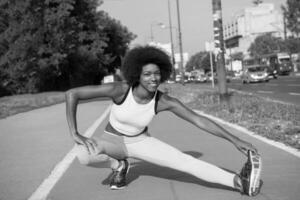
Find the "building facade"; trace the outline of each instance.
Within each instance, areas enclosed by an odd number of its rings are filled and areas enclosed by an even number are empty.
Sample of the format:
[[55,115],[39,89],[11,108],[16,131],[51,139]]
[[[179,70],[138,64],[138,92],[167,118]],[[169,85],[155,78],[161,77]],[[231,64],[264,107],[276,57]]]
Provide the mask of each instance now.
[[[230,22],[226,23],[223,28],[225,45],[226,49],[226,59],[230,58],[233,53],[242,52],[245,57],[249,57],[248,49],[257,36],[264,34],[269,33],[276,37],[284,38],[285,31],[284,28],[284,21],[282,13],[275,9],[274,4],[268,3],[264,3],[252,7],[246,8],[242,10],[234,16]],[[234,71],[238,71],[240,69],[235,69],[230,62],[230,66]]]

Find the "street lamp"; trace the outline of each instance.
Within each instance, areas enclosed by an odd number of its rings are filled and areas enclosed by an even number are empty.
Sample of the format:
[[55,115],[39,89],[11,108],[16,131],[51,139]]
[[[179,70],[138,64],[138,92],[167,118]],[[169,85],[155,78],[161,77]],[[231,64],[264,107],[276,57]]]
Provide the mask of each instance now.
[[151,42],[155,42],[154,41],[153,26],[158,26],[162,27],[163,23],[159,22],[152,22],[150,25],[150,36]]
[[164,29],[168,28],[170,31],[170,36],[171,52],[171,59],[173,67],[172,74],[174,81],[176,76],[175,65],[175,58],[173,37],[173,33],[172,29],[176,29],[175,30],[177,33],[177,28],[172,26],[171,19],[170,15],[169,18],[169,26],[164,25],[166,24],[161,23],[160,27]]

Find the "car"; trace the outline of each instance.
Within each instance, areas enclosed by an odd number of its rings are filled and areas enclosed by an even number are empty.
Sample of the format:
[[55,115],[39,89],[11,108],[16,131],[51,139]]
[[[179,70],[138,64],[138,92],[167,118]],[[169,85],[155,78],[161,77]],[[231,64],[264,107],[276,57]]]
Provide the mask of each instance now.
[[203,83],[207,81],[207,77],[203,74],[199,74],[197,75],[191,75],[189,78],[191,82],[198,82]]
[[206,73],[206,78],[208,82],[209,80],[211,82],[213,79],[215,83],[217,80],[217,74],[215,73],[213,73],[213,77],[211,72],[207,72],[209,73]]
[[243,85],[244,84],[246,83],[257,82],[268,82],[269,80],[269,75],[267,71],[266,70],[265,66],[259,65],[255,65],[247,67],[243,70],[243,72],[241,77]]
[[[179,73],[177,76],[176,74],[175,81],[177,83],[181,83],[182,79],[181,81],[182,77]],[[188,83],[189,81],[188,76],[184,76],[184,81],[183,79],[184,83]]]

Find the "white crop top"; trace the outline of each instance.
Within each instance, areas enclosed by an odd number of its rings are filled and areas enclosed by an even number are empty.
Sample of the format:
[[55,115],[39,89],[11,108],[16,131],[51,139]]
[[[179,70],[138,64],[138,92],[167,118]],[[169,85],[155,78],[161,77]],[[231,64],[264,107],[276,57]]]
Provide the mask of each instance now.
[[155,115],[156,98],[157,92],[155,94],[153,98],[149,103],[145,104],[140,104],[136,102],[133,96],[132,89],[131,87],[126,94],[123,100],[120,104],[112,103],[109,119],[110,124],[113,128],[124,135],[133,136],[137,135],[144,131]]

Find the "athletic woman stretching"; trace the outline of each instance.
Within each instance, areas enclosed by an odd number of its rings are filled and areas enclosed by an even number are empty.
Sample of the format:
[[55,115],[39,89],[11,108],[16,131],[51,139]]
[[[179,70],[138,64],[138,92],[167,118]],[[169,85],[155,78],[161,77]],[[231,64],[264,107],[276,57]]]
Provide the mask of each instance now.
[[[78,153],[78,158],[81,164],[96,166],[109,167],[113,169],[113,177],[110,185],[111,189],[120,189],[126,186],[126,175],[129,168],[129,164],[127,160],[129,157],[138,159],[162,166],[167,167],[187,173],[206,181],[221,184],[235,189],[250,196],[258,194],[261,184],[259,183],[260,169],[254,166],[260,165],[260,158],[255,147],[249,143],[242,140],[231,134],[213,121],[205,117],[194,112],[185,106],[178,100],[158,90],[159,85],[168,79],[171,73],[172,67],[169,56],[163,51],[155,47],[149,46],[140,46],[134,48],[126,54],[121,70],[126,82],[118,82],[100,85],[101,86],[89,86],[72,89],[66,92],[66,101],[67,119],[72,137],[77,145]],[[179,117],[212,134],[227,140],[233,144],[238,150],[247,155],[249,160],[242,170],[241,174],[234,174],[226,171],[218,167],[183,153],[175,148],[151,136],[148,132],[147,126],[155,115],[163,111],[170,111]],[[76,113],[78,100],[89,99],[98,97],[108,97],[112,99],[113,103],[110,110],[109,121],[104,132],[99,138],[86,138],[77,132]]]

